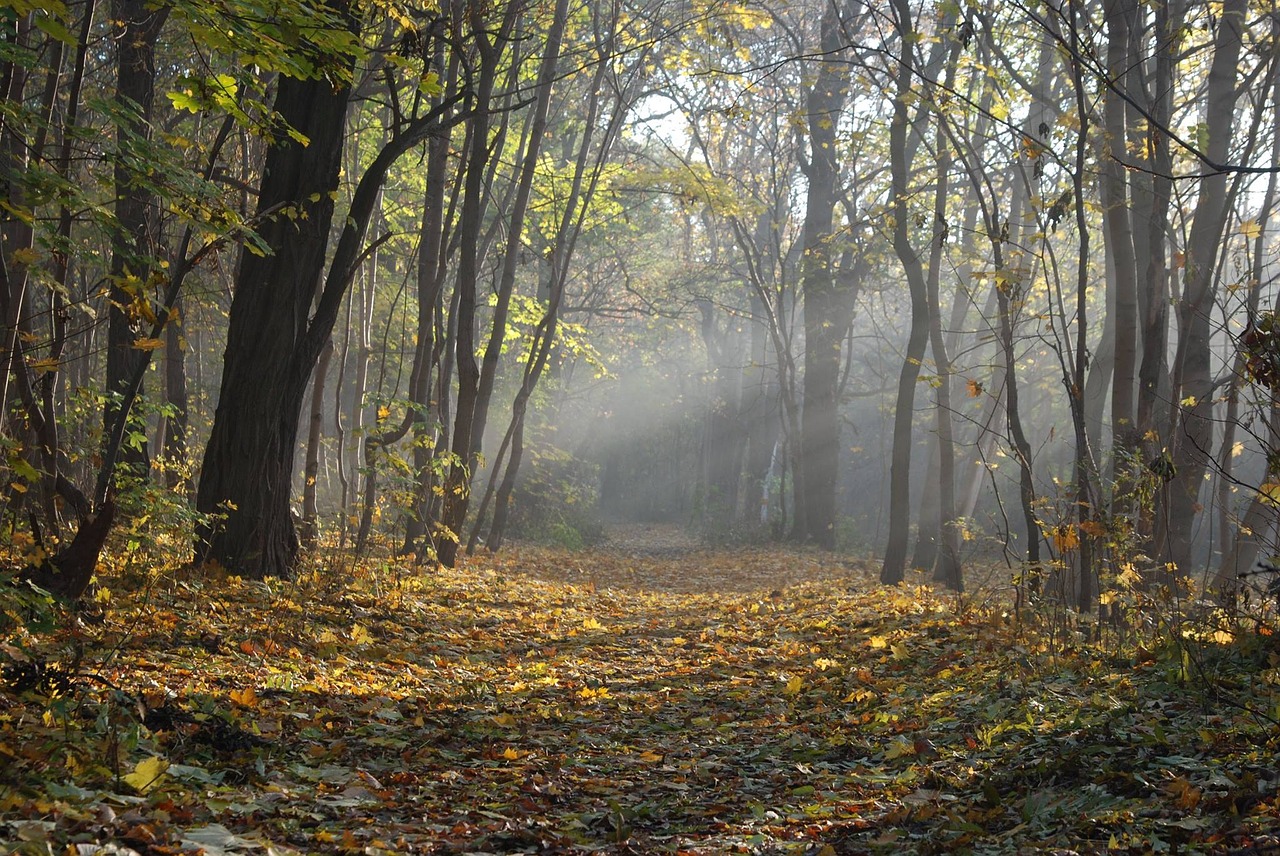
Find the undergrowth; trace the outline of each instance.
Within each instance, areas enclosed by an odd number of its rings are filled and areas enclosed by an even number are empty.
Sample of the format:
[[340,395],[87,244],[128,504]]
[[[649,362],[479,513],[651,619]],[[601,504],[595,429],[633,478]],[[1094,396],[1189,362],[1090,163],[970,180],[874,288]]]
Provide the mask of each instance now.
[[17,584],[3,589],[5,690],[0,695],[0,840],[14,853],[660,853],[1223,852],[1280,847],[1276,716],[1280,698],[1280,649],[1267,621],[1222,626],[1185,620],[1175,636],[1166,621],[1136,622],[1123,640],[1084,615],[1052,627],[999,592],[949,596],[921,586],[879,587],[873,567],[808,552],[761,549],[660,554],[527,548],[475,559],[456,571],[427,571],[385,558],[344,565],[318,561],[292,581],[255,582],[161,566],[126,589],[108,572],[95,610],[75,615]]

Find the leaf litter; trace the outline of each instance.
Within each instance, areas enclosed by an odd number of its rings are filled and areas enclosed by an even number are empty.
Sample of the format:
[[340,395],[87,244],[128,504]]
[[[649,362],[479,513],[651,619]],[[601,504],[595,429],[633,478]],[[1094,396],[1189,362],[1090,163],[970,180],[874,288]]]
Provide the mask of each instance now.
[[1195,689],[1183,658],[1055,644],[1013,621],[997,600],[985,605],[917,586],[881,588],[873,565],[802,550],[634,549],[623,540],[609,549],[572,553],[531,546],[474,558],[455,571],[426,572],[388,560],[366,561],[342,573],[314,570],[287,584],[166,573],[113,599],[98,622],[72,622],[70,637],[24,643],[23,651],[58,657],[69,678],[0,694],[0,840],[11,853],[97,854],[506,853],[702,854],[1275,852],[1280,849],[1276,715],[1280,710],[1280,656],[1269,642],[1216,662],[1213,686]]

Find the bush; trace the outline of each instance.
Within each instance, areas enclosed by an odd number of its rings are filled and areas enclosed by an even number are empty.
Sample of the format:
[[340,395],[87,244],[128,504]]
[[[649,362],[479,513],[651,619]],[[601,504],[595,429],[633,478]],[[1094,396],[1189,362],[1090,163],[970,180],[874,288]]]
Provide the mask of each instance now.
[[550,444],[532,444],[513,497],[508,528],[512,537],[575,550],[597,543],[603,538],[604,530],[598,511],[598,467]]

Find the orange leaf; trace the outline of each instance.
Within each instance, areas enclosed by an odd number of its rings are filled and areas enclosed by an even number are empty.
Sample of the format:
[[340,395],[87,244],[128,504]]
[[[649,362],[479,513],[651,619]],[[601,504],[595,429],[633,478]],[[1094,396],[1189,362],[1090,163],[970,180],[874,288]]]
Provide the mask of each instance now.
[[254,708],[258,706],[259,700],[253,687],[248,687],[242,690],[232,690],[229,695],[232,702],[238,705],[249,708]]

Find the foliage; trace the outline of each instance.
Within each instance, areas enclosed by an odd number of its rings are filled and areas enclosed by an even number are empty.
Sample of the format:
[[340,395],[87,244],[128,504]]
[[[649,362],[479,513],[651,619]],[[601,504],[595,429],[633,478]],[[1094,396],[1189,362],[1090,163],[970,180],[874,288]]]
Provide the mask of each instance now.
[[513,496],[510,527],[513,535],[533,542],[558,546],[572,550],[579,550],[600,540],[603,535],[603,528],[598,512],[597,467],[547,443],[535,443],[527,452],[526,463]]
[[1151,648],[1051,650],[1038,633],[1011,623],[1005,610],[948,600],[919,587],[879,588],[866,567],[807,552],[613,551],[579,555],[526,547],[443,574],[422,576],[392,563],[370,562],[342,575],[315,569],[284,588],[167,570],[110,603],[101,622],[76,630],[85,658],[76,666],[39,659],[62,649],[49,635],[24,654],[51,676],[0,694],[0,835],[15,853],[76,852],[224,852],[269,847],[271,852],[924,853],[1069,848],[1077,852],[1212,852],[1277,846],[1280,800],[1274,764],[1279,647],[1263,626],[1236,639],[1187,637],[1180,651]]

